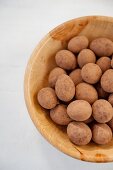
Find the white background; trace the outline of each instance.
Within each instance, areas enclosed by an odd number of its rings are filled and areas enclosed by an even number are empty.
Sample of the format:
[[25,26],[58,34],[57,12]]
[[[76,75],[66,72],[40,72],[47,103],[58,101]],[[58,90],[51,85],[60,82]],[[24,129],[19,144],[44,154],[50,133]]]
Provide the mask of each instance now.
[[90,170],[101,170],[99,169],[108,170],[113,170],[113,163],[100,164],[83,162],[72,158],[64,154],[57,150],[46,141],[39,133],[34,126],[29,116],[24,102],[23,89],[23,83],[25,68],[28,60],[34,48],[43,36],[52,29],[63,22],[76,17],[87,15],[102,15],[113,16],[113,0],[0,0],[0,170]]

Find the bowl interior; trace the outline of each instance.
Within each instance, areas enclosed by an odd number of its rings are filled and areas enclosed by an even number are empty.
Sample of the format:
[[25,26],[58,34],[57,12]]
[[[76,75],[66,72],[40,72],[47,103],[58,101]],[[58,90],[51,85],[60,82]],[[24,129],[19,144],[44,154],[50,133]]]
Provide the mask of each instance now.
[[37,128],[41,133],[50,143],[63,152],[75,158],[87,161],[98,162],[106,162],[113,161],[113,139],[109,144],[102,146],[91,143],[86,146],[77,146],[71,143],[68,138],[66,132],[66,128],[59,126],[52,122],[52,121],[49,117],[49,112],[48,112],[41,108],[37,101],[37,94],[40,89],[48,85],[48,75],[50,71],[56,66],[54,57],[56,52],[61,49],[66,48],[68,42],[73,36],[80,35],[86,35],[90,41],[97,37],[107,37],[113,40],[113,18],[109,17],[91,16],[89,17],[84,17],[76,19],[69,21],[59,26],[46,35],[46,36],[39,44],[35,49],[29,61],[26,69],[24,86],[25,92],[25,98],[27,107],[32,120]]

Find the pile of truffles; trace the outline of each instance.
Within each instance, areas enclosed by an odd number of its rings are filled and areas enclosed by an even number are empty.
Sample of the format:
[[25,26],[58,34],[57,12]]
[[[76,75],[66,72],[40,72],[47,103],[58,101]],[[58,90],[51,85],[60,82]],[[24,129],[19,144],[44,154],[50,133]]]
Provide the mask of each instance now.
[[112,137],[113,125],[113,57],[112,59],[113,51],[113,43],[110,39],[104,38],[97,38],[90,42],[86,36],[77,36],[72,38],[68,43],[67,49],[64,49],[57,52],[55,56],[55,60],[57,65],[50,73],[48,79],[49,87],[42,88],[38,93],[37,98],[40,105],[44,108],[50,110],[50,117],[56,124],[61,125],[65,125],[67,129],[67,134],[69,138],[74,144],[79,145],[84,145],[88,144],[91,140],[97,144],[106,144],[111,141]]

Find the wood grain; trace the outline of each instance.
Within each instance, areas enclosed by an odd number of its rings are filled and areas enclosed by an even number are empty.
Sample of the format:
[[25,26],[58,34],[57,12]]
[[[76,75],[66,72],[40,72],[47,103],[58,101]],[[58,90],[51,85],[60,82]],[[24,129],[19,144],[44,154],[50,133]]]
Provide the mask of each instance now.
[[37,101],[37,94],[39,90],[43,87],[47,86],[48,82],[48,75],[50,71],[56,66],[54,58],[55,54],[58,50],[65,48],[67,46],[67,42],[74,36],[79,35],[85,35],[91,40],[97,37],[107,37],[113,40],[113,18],[109,17],[95,16],[90,16],[88,17],[84,17],[72,20],[62,24],[50,32],[38,45],[35,49],[28,63],[26,70],[24,84],[24,89],[25,99],[29,114],[35,125],[42,135],[54,146],[66,154],[78,159],[86,161],[99,162],[108,162],[113,161],[113,139],[109,144],[102,146],[91,143],[86,146],[77,146],[71,143],[68,138],[66,132],[65,128],[57,126],[53,123],[49,117],[48,112],[41,108]]

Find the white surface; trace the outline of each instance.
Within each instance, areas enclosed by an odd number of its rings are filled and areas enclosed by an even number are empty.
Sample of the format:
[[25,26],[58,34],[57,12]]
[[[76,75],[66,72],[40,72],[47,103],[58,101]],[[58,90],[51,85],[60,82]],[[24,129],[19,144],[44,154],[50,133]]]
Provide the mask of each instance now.
[[76,160],[64,154],[57,150],[48,143],[39,133],[34,126],[27,112],[26,107],[24,102],[23,89],[23,80],[25,68],[30,55],[36,45],[39,41],[45,34],[56,26],[65,21],[77,17],[87,15],[106,15],[113,16],[113,0],[17,0],[0,0],[0,170],[68,170],[74,170],[72,169],[81,170],[95,170],[93,169],[100,170],[100,169],[107,170],[113,170],[113,163],[101,164],[89,163]]

